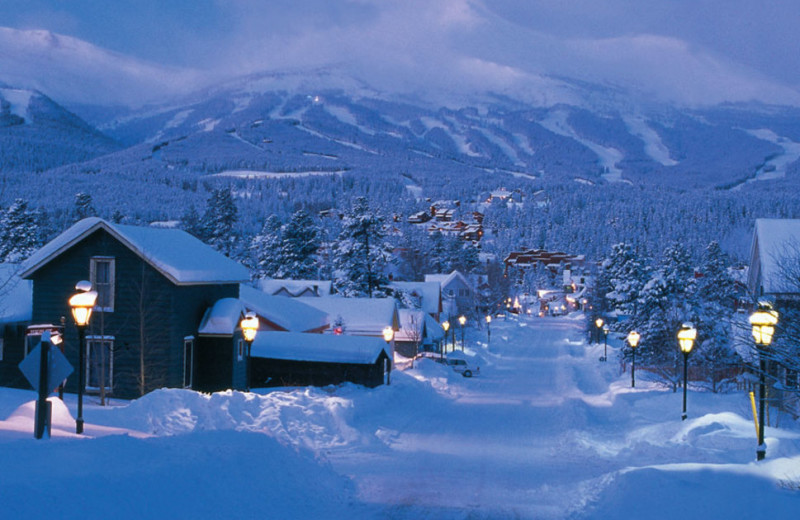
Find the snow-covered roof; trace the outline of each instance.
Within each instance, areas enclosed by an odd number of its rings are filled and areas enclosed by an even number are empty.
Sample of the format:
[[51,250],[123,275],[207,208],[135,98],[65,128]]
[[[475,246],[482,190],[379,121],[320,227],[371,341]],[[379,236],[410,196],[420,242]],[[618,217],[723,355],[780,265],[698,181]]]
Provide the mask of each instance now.
[[441,286],[438,282],[430,281],[424,282],[394,282],[390,284],[391,288],[399,290],[407,294],[411,294],[414,292],[421,296],[421,307],[426,313],[437,314],[441,311]]
[[243,282],[249,280],[249,272],[245,267],[221,254],[191,235],[179,229],[152,228],[113,224],[95,216],[79,221],[33,254],[23,265],[22,278],[28,278],[37,270],[97,230],[104,229],[170,280],[177,285],[188,285]]
[[306,292],[312,292],[314,296],[330,296],[332,289],[332,282],[324,280],[306,280],[284,279],[262,279],[258,281],[258,286],[262,292],[272,295],[283,294],[294,296],[310,295]]
[[330,296],[328,297],[311,297],[299,298],[299,300],[320,310],[327,314],[331,324],[334,324],[340,316],[344,326],[345,334],[366,335],[373,335],[380,336],[385,327],[390,326],[396,329],[400,326],[394,298],[349,298]]
[[242,316],[245,312],[245,308],[241,301],[235,298],[224,298],[215,302],[213,306],[206,310],[198,330],[198,335],[211,335],[232,336],[235,331],[238,327]]
[[[419,341],[420,343],[441,340],[444,336],[444,331],[441,325],[431,316],[426,312],[417,310],[405,309],[400,309],[398,312],[400,324],[400,328],[395,334],[395,341],[400,342],[410,342]],[[414,330],[416,326],[420,327],[420,336],[416,337]]]
[[295,332],[304,332],[326,328],[329,322],[327,313],[305,303],[299,299],[289,298],[267,294],[260,290],[243,284],[240,288],[239,299],[247,309],[255,312],[261,317],[288,331]]
[[29,322],[32,318],[32,281],[21,279],[19,275],[22,267],[18,264],[4,263],[0,265],[0,323]]
[[[785,286],[784,278],[781,274],[780,262],[791,256],[796,256],[800,254],[800,219],[757,219],[755,223],[755,230],[753,246],[753,259],[757,254],[759,265],[757,269],[751,268],[752,276],[760,276],[760,284],[765,294],[787,292],[791,289]],[[751,291],[758,288],[750,286]]]
[[318,362],[362,364],[374,364],[383,351],[391,358],[387,343],[381,338],[325,334],[309,334],[290,332],[267,332],[256,336],[251,349],[251,356],[260,358]]
[[425,274],[425,282],[436,282],[440,284],[442,288],[446,287],[456,279],[460,279],[465,286],[471,287],[471,285],[464,275],[457,270],[455,270],[449,274]]

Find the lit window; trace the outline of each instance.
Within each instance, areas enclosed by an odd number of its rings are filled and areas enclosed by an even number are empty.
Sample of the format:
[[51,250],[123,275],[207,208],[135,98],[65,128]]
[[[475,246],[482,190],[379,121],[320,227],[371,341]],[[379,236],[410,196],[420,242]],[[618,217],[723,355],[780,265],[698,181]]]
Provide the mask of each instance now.
[[96,309],[102,311],[113,312],[114,308],[115,263],[114,258],[102,257],[94,257],[90,259],[90,281],[92,282],[93,288],[98,294],[96,306]]

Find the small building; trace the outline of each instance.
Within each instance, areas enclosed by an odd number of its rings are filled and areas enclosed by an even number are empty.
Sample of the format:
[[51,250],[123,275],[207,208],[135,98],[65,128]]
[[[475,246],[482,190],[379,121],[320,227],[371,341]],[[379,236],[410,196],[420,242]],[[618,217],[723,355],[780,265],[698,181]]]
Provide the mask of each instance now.
[[400,328],[395,335],[394,340],[396,352],[405,357],[412,358],[422,351],[433,351],[438,350],[438,346],[444,338],[444,329],[431,315],[420,310],[406,309],[399,309]]
[[[752,240],[750,266],[748,273],[747,288],[753,301],[766,300],[772,302],[775,308],[783,314],[782,319],[786,319],[791,314],[796,316],[800,310],[800,288],[797,284],[797,267],[800,263],[800,219],[757,219]],[[779,319],[779,328],[771,348],[771,354],[767,366],[770,402],[772,406],[777,406],[797,417],[800,416],[800,379],[796,355],[796,346],[791,344],[795,338],[781,338]],[[746,344],[752,345],[752,338],[747,338]]]
[[463,274],[456,270],[449,274],[425,274],[425,282],[435,282],[440,284],[443,304],[443,317],[451,317],[457,314],[471,313],[474,309],[475,305],[475,291],[471,284]]
[[388,286],[397,293],[402,293],[402,299],[408,302],[414,308],[422,310],[437,320],[438,320],[443,309],[442,304],[441,286],[439,282],[393,282]]
[[324,334],[310,334],[286,332],[271,332],[257,335],[252,346],[252,379],[254,387],[295,386],[326,386],[348,382],[373,387],[389,383],[393,360],[391,344],[380,338]]
[[[238,299],[240,283],[249,280],[248,270],[187,233],[177,229],[151,228],[113,224],[99,218],[93,217],[79,221],[36,252],[24,263],[21,278],[33,282],[31,320],[35,323],[57,323],[65,316],[64,352],[69,362],[77,368],[79,351],[77,334],[67,303],[79,280],[90,280],[99,296],[86,335],[86,391],[124,398],[133,398],[160,387],[193,388],[195,376],[202,373],[229,374],[229,378],[215,378],[219,388],[244,388],[242,376],[245,364],[236,351],[236,342],[217,342],[208,349],[222,349],[208,359],[194,354],[205,349],[198,334],[198,326],[207,310],[222,299]],[[67,382],[66,391],[77,392],[77,378],[74,372]]]
[[0,286],[2,287],[0,299],[0,385],[5,386],[24,388],[29,386],[18,366],[27,353],[26,342],[27,326],[31,323],[32,313],[32,283],[28,280],[21,279],[19,275],[21,268],[19,264],[0,264]]
[[332,296],[330,297],[308,298],[300,298],[298,301],[322,311],[327,314],[330,325],[327,332],[336,334],[382,338],[384,329],[389,327],[396,332],[400,327],[398,311],[394,298],[348,298]]

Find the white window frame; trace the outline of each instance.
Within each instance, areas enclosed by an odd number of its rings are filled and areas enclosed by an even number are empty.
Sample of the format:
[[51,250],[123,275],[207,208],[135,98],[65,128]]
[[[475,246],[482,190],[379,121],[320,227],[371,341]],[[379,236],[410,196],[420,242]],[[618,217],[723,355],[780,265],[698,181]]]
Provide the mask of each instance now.
[[97,265],[101,263],[107,263],[109,266],[109,280],[108,284],[109,288],[107,305],[102,307],[99,305],[94,306],[96,311],[113,312],[115,299],[115,257],[96,256],[90,258],[90,280],[94,290],[98,292],[98,302],[102,301],[100,298],[101,290],[96,278]]
[[237,342],[237,357],[238,361],[242,361],[244,358],[244,343],[243,339],[238,339]]
[[[188,336],[184,338],[183,365],[184,368],[183,373],[183,388],[192,388],[193,382],[194,350],[194,336]],[[188,386],[187,383],[187,374],[188,376]],[[187,364],[188,366],[188,375],[187,372]],[[188,360],[187,357],[187,352],[188,354]]]
[[86,362],[84,383],[85,385],[85,390],[92,391],[100,391],[100,386],[90,386],[90,378],[92,362],[91,353],[91,348],[94,343],[109,343],[109,354],[106,360],[108,375],[107,381],[105,381],[106,391],[109,392],[113,389],[114,365],[114,348],[115,336],[90,335],[86,335],[86,347],[85,358]]

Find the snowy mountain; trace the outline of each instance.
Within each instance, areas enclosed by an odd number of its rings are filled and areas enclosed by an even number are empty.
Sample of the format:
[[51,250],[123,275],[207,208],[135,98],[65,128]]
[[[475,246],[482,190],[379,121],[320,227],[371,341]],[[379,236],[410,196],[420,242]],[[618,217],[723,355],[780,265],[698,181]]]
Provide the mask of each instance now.
[[43,30],[18,30],[0,26],[0,82],[27,89],[35,89],[66,105],[80,103],[106,105],[137,105],[183,92],[182,87],[189,82],[196,82],[198,74],[187,70],[156,65],[118,53],[106,50],[79,39]]
[[81,119],[39,92],[31,90],[7,87],[0,84],[0,161],[0,171],[26,173],[45,170],[54,167],[84,161],[116,150],[120,147],[111,139],[105,136]]
[[[602,87],[561,81],[581,102],[534,106],[506,97],[488,95],[454,107],[437,106],[421,100],[387,95],[354,80],[349,83],[334,71],[326,70],[303,75],[297,74],[251,76],[187,101],[99,123],[102,130],[124,143],[162,143],[161,152],[172,163],[188,164],[202,173],[248,170],[253,174],[306,171],[347,171],[364,174],[402,171],[422,175],[459,170],[594,184],[612,182],[643,184],[684,183],[688,186],[731,187],[755,177],[766,167],[778,178],[797,167],[800,132],[800,110],[792,108],[774,109],[758,105],[732,105],[701,109],[681,109],[664,105],[638,106],[613,101],[618,93]],[[333,90],[325,85],[342,85]]]

